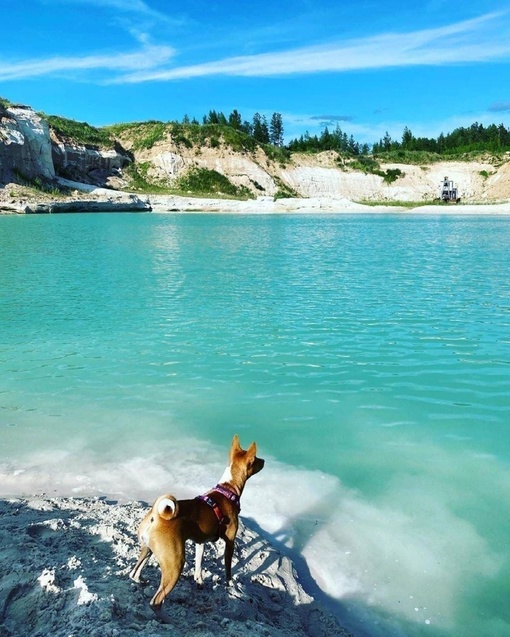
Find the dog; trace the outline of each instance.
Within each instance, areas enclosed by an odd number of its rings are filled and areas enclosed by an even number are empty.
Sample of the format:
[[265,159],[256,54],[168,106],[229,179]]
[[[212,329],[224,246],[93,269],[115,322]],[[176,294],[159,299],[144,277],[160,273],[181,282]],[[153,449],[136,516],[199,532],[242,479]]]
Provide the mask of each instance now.
[[128,576],[137,583],[147,583],[141,579],[141,573],[152,553],[158,562],[161,570],[161,579],[159,587],[149,603],[154,610],[160,609],[165,598],[174,588],[182,572],[185,561],[185,542],[189,539],[196,543],[194,578],[198,585],[202,585],[202,562],[205,542],[215,542],[221,538],[225,543],[224,560],[226,583],[231,581],[231,566],[240,509],[240,499],[247,480],[263,469],[265,461],[256,456],[257,448],[254,441],[246,451],[241,448],[239,437],[235,434],[231,444],[229,456],[230,463],[217,485],[205,494],[189,500],[178,500],[172,495],[163,495],[158,498],[139,526],[138,535],[142,546],[139,559]]

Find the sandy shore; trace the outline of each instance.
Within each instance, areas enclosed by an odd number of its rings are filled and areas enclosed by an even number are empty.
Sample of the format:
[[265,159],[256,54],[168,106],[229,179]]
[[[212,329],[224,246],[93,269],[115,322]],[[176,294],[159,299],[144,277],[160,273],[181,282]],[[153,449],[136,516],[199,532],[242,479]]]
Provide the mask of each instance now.
[[207,545],[204,564],[205,577],[203,589],[198,589],[193,580],[191,546],[188,552],[185,570],[178,584],[165,603],[163,615],[158,616],[149,608],[149,602],[159,583],[159,569],[155,563],[145,569],[148,585],[136,585],[126,576],[139,554],[135,530],[146,509],[146,504],[137,502],[122,504],[101,499],[51,498],[30,497],[0,500],[0,633],[1,637],[27,636],[80,637],[86,635],[101,637],[171,635],[175,637],[209,637],[220,634],[230,637],[242,635],[273,637],[345,637],[350,634],[302,588],[292,562],[251,529],[241,525],[234,560],[232,584],[227,588],[222,582],[222,543]]
[[290,198],[274,200],[270,197],[260,197],[255,200],[242,201],[238,200],[190,197],[171,195],[146,195],[110,190],[64,180],[60,180],[62,184],[73,190],[73,195],[65,198],[56,198],[48,194],[30,192],[11,183],[0,188],[0,214],[42,214],[68,212],[147,212],[165,213],[172,212],[215,212],[244,214],[299,213],[408,213],[445,215],[488,214],[510,215],[510,201],[503,203],[488,202],[483,204],[463,203],[455,205],[431,205],[412,208],[384,205],[370,206],[354,202],[346,198],[330,198],[326,197],[306,198]]

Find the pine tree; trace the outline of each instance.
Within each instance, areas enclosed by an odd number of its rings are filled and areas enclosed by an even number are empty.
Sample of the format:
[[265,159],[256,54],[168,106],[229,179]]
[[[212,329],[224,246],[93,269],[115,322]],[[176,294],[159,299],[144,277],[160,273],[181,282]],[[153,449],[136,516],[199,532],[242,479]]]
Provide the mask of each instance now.
[[408,150],[412,150],[414,145],[413,142],[414,142],[414,138],[412,133],[410,129],[406,126],[405,126],[402,137],[402,148]]
[[236,110],[238,109],[234,109],[229,116],[228,120],[228,124],[232,127],[238,130],[240,130],[242,126],[242,121],[241,114]]
[[269,131],[266,118],[265,116],[261,116],[257,111],[253,117],[253,137],[260,143],[265,144],[269,144]]
[[271,144],[281,147],[283,144],[284,139],[283,136],[283,122],[281,114],[274,112],[271,118],[269,130],[269,140]]

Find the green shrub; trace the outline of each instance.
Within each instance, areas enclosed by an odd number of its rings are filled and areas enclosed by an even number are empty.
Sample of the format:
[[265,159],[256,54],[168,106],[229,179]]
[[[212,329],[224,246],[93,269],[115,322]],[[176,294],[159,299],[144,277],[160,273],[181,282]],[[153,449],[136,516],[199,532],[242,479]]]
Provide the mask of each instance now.
[[394,168],[396,169],[388,169],[382,174],[384,182],[388,184],[392,183],[398,179],[400,177],[406,176],[405,175],[399,168]]
[[205,168],[192,168],[188,173],[180,178],[177,183],[179,190],[196,194],[205,194],[224,195],[234,197],[252,197],[250,191],[244,186],[239,187],[234,185],[226,176],[214,170],[210,170]]

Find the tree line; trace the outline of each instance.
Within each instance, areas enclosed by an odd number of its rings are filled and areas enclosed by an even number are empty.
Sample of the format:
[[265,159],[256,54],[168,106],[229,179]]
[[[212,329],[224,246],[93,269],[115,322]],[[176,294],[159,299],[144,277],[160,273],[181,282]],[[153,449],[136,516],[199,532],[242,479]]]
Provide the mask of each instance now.
[[309,151],[316,152],[331,150],[354,156],[371,154],[375,155],[387,152],[398,151],[424,151],[439,154],[459,154],[476,151],[483,152],[502,152],[510,150],[510,130],[502,124],[498,125],[492,124],[488,126],[476,122],[468,127],[460,127],[445,135],[441,133],[437,138],[415,137],[408,127],[404,128],[401,140],[392,139],[388,132],[377,142],[371,145],[358,143],[352,135],[348,136],[338,125],[333,132],[326,127],[319,135],[311,136],[308,132],[289,142],[287,148],[292,151],[305,152]]
[[397,150],[424,151],[440,154],[459,154],[476,151],[484,151],[497,152],[510,150],[510,130],[502,124],[498,125],[492,124],[488,126],[476,122],[468,127],[460,127],[445,135],[441,133],[437,138],[415,137],[408,127],[404,128],[401,141],[391,139],[388,133],[372,147],[373,154]]
[[[268,122],[267,117],[257,112],[253,116],[252,121],[244,120],[238,110],[234,109],[227,118],[223,112],[214,110],[210,110],[208,114],[203,116],[202,121],[202,125],[214,124],[218,125],[229,126],[246,134],[253,138],[258,142],[262,144],[271,144],[282,148],[284,144],[284,134],[283,119],[280,113],[274,112]],[[189,117],[185,114],[182,124],[200,124],[199,120],[194,119],[190,121]]]
[[308,132],[293,140],[288,143],[287,148],[291,151],[300,152],[333,150],[344,154],[357,155],[368,154],[371,147],[367,144],[361,144],[355,140],[352,135],[349,136],[337,125],[332,132],[326,126],[320,135],[311,136]]
[[244,133],[262,144],[270,144],[294,152],[318,152],[331,150],[351,156],[374,155],[395,151],[423,151],[443,155],[462,154],[468,152],[499,152],[510,151],[510,129],[501,124],[497,125],[493,124],[486,126],[477,122],[468,127],[460,127],[447,134],[441,133],[437,138],[415,137],[409,128],[405,126],[401,139],[392,139],[388,132],[378,141],[372,144],[361,143],[341,129],[338,125],[331,131],[327,126],[318,134],[310,135],[308,131],[299,137],[284,143],[284,130],[282,114],[274,112],[269,119],[257,112],[250,121],[243,118],[239,110],[235,109],[227,116],[221,111],[211,110],[203,117],[201,123],[196,119],[191,120],[185,115],[182,124],[211,124],[228,126]]

